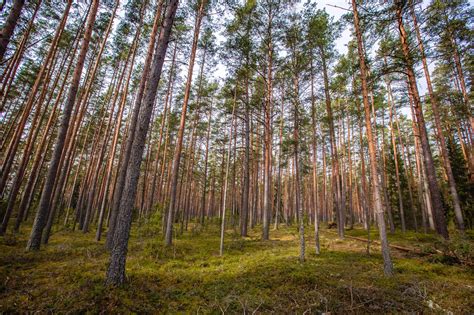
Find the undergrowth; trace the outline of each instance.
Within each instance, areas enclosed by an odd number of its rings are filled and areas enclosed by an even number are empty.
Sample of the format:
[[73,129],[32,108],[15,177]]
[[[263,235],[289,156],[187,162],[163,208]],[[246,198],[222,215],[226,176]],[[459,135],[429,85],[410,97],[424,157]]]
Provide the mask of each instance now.
[[[63,230],[52,235],[49,245],[38,252],[24,252],[28,231],[14,236],[10,235],[0,240],[0,312],[21,312],[38,311],[42,312],[203,313],[321,313],[325,312],[346,313],[420,312],[439,313],[467,313],[473,310],[474,274],[471,268],[461,263],[433,259],[433,255],[412,255],[392,250],[396,273],[392,278],[384,278],[379,247],[372,245],[371,255],[366,255],[364,242],[348,239],[340,240],[326,228],[321,231],[321,255],[314,255],[314,239],[309,226],[306,235],[307,255],[305,263],[298,262],[298,236],[296,227],[283,227],[271,233],[271,240],[262,242],[260,226],[253,230],[248,237],[241,238],[235,229],[229,228],[226,234],[224,256],[219,257],[219,227],[216,221],[203,226],[193,224],[181,235],[177,226],[173,246],[168,248],[163,245],[161,230],[162,218],[158,216],[132,228],[127,265],[127,284],[120,288],[104,286],[104,279],[109,256],[102,243],[95,242],[92,232],[88,234]],[[433,235],[408,232],[389,235],[391,243],[427,251],[436,249],[463,260],[472,258],[473,239],[469,236],[443,243]],[[365,237],[366,233],[362,228],[347,231],[347,235]],[[377,239],[376,230],[371,237]]]

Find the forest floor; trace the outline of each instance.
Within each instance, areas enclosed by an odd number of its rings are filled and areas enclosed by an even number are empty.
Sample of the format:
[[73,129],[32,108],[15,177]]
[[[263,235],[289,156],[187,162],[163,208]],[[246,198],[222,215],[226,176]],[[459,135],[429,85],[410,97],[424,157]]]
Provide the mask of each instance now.
[[[50,237],[50,243],[38,252],[25,252],[28,230],[16,236],[0,237],[0,313],[37,311],[45,312],[198,313],[323,313],[384,313],[388,312],[469,313],[474,312],[474,267],[451,256],[465,255],[471,262],[474,245],[472,232],[465,240],[442,242],[433,235],[410,232],[402,234],[398,232],[389,236],[390,243],[418,250],[414,253],[393,249],[392,254],[395,266],[395,275],[389,279],[383,275],[380,248],[374,243],[370,255],[366,255],[366,243],[350,238],[338,239],[335,230],[321,229],[321,255],[315,255],[312,227],[307,226],[306,260],[303,264],[298,261],[299,243],[296,227],[283,227],[270,233],[271,241],[261,241],[259,227],[250,232],[250,237],[242,239],[231,229],[227,230],[224,257],[219,257],[219,229],[217,223],[210,223],[203,229],[196,227],[177,237],[172,248],[164,247],[161,236],[153,225],[133,226],[127,262],[127,284],[119,289],[103,285],[109,254],[104,250],[103,241],[95,243],[93,233],[86,234],[64,230],[57,231]],[[345,232],[351,236],[365,237],[366,233],[361,227]],[[438,250],[449,251],[449,255],[440,254]],[[376,232],[372,231],[372,239],[377,239]]]

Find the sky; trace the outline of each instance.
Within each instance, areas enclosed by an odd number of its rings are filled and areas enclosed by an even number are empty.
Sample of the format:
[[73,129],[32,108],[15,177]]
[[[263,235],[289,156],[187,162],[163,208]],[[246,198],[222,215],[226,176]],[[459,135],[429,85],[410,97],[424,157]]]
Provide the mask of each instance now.
[[[318,9],[324,9],[337,20],[346,12],[341,8],[346,8],[351,9],[351,2],[348,0],[318,0],[316,1]],[[347,46],[346,46],[349,41],[351,36],[350,31],[347,27],[336,41],[336,47],[338,52],[342,54],[347,52]],[[427,94],[427,88],[425,80],[417,80],[418,87],[421,95]],[[434,70],[434,60],[428,60],[430,72]],[[426,8],[432,0],[423,0],[422,5],[421,3],[422,8]],[[469,0],[470,5],[474,7],[474,0]],[[337,7],[342,7],[340,8],[335,8]]]
[[[352,9],[350,0],[311,0],[316,5],[318,9],[325,9],[330,15],[334,17],[334,20],[339,20],[347,11]],[[336,41],[336,49],[341,55],[347,53],[347,43],[350,41],[351,35],[350,29],[346,27],[343,31],[340,36]],[[219,63],[215,72],[214,75],[218,78],[222,79],[226,77],[226,70],[224,65]],[[220,43],[225,40],[221,34],[217,34],[217,39]],[[423,0],[422,6],[425,7],[428,5],[431,0]],[[469,0],[472,6],[474,0]],[[421,89],[422,91],[425,89],[422,85]],[[302,6],[302,2],[298,5]],[[347,10],[342,9],[346,8]]]
[[[311,0],[314,2],[318,9],[325,9],[330,15],[334,17],[334,20],[338,20],[349,10],[351,10],[351,0]],[[336,41],[336,48],[340,55],[347,53],[347,45],[351,38],[351,31],[347,26]],[[218,78],[222,79],[226,77],[226,70],[224,65],[219,63],[214,74]],[[417,82],[418,88],[421,96],[427,94],[427,86],[425,80],[419,79]],[[434,69],[435,65],[435,60],[428,60],[428,66],[431,73]],[[423,0],[421,4],[422,8],[426,8],[432,0]],[[218,41],[223,41],[224,39],[219,33],[217,36]],[[470,5],[474,7],[474,0],[469,0]],[[421,73],[421,65],[418,65],[417,71]],[[404,114],[409,116],[409,112],[407,108],[404,112]],[[347,7],[347,11],[343,9]]]
[[[342,8],[346,8],[350,9],[351,8],[350,4],[348,0],[319,0],[315,3],[317,3],[317,9],[325,9],[330,15],[334,17],[335,20],[339,20],[343,14],[348,12],[342,9]],[[340,37],[336,40],[336,48],[339,53],[344,53],[348,50],[346,46],[350,39],[350,31],[346,28],[342,33]],[[340,8],[335,8],[339,6]]]
[[[352,9],[350,0],[311,0],[311,2],[315,4],[318,9],[325,9],[330,15],[334,17],[334,20],[339,20],[347,11]],[[340,55],[347,53],[347,44],[351,38],[351,31],[347,26],[340,35],[340,36],[336,41],[336,48]],[[222,63],[218,63],[214,72],[214,78],[223,80],[227,75],[226,66]],[[427,89],[424,80],[418,80],[419,89],[421,94],[425,94]],[[217,33],[216,36],[218,42],[222,43],[225,39],[222,34]],[[434,70],[434,62],[428,59],[430,71]],[[424,8],[433,0],[423,0],[422,7]],[[474,7],[474,0],[469,0],[470,5]],[[122,10],[119,10],[119,15],[123,14]],[[298,6],[302,6],[303,1],[298,4]],[[344,10],[345,7],[348,10]]]
[[[314,2],[316,2],[319,9],[324,9],[337,20],[346,12],[343,9],[337,8],[334,6],[351,9],[351,5],[349,0],[318,0]],[[347,52],[346,45],[350,39],[350,31],[346,28],[336,43],[337,50],[341,53]],[[423,0],[422,7],[425,8],[432,0]],[[470,5],[474,7],[474,0],[469,0]]]

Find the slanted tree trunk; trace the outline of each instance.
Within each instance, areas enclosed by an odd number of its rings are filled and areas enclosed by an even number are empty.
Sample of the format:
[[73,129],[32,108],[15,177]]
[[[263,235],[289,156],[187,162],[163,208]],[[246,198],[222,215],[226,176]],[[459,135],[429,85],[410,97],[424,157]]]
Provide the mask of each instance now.
[[141,26],[141,23],[137,30],[133,43],[132,54],[132,58],[128,75],[123,91],[118,112],[117,112],[113,139],[111,145],[111,151],[109,154],[109,159],[105,179],[104,193],[100,204],[100,208],[97,231],[96,232],[96,241],[100,241],[103,226],[103,222],[107,203],[107,197],[109,190],[110,183],[112,178],[112,170],[114,163],[118,140],[121,128],[124,109],[127,97],[127,94],[135,60],[136,52],[139,40],[139,30]]
[[[111,250],[113,246],[114,234],[117,218],[119,211],[121,197],[127,175],[127,169],[129,164],[134,136],[137,126],[138,117],[144,95],[146,83],[149,79],[150,72],[153,55],[158,29],[160,25],[161,15],[164,0],[160,0],[157,5],[152,32],[151,31],[146,57],[140,82],[131,117],[128,134],[125,142],[125,148],[120,165],[118,169],[118,173],[114,187],[114,191],[113,195],[106,241],[106,248]],[[174,19],[174,12],[171,21],[171,25]]]
[[[33,148],[41,129],[41,126],[47,114],[49,104],[53,96],[53,93],[59,81],[61,72],[62,72],[73,47],[65,54],[64,58],[59,67],[58,74],[51,88],[51,92],[48,99],[44,111],[41,110],[42,104],[45,100],[47,89],[43,89],[38,101],[38,104],[35,115],[33,119],[32,124],[25,146],[19,167],[18,168],[10,190],[6,212],[0,229],[0,236],[5,232],[19,192],[22,181],[23,181],[30,158],[33,152]],[[63,83],[57,95],[62,95],[65,79],[64,79]],[[69,67],[67,67],[65,78],[69,72]],[[49,123],[54,115],[53,112],[50,116]],[[44,154],[44,152],[39,152],[39,154]],[[35,171],[33,168],[32,170],[33,174]],[[55,107],[56,109],[57,103],[56,101]],[[70,61],[69,66],[72,65]]]
[[[461,90],[463,96],[464,104],[467,108],[467,113],[472,113],[471,108],[469,108],[469,97],[468,92],[465,81],[461,60],[458,49],[458,45],[453,35],[453,30],[448,26],[447,32],[451,46],[452,52],[452,56],[454,61],[455,67],[455,72],[459,81],[459,86]],[[472,114],[468,117],[470,118],[471,127],[474,127],[473,124],[474,120],[473,120]],[[447,19],[447,15],[445,15],[444,18]],[[446,21],[447,25],[449,23]]]
[[42,138],[36,152],[32,167],[31,173],[23,193],[14,230],[18,233],[19,228],[24,216],[27,212],[33,198],[35,184],[39,175],[41,167],[43,163],[45,154],[44,151],[46,147],[50,147],[51,137],[49,134],[55,123],[57,118],[58,107],[59,107],[67,80],[69,76],[76,54],[80,42],[79,38],[81,33],[82,25],[76,35],[74,49],[67,68],[65,72],[65,75],[56,98],[52,109],[44,130]]
[[[66,101],[64,106],[63,115],[59,129],[59,133],[53,153],[43,190],[41,196],[39,206],[27,246],[27,250],[39,250],[41,241],[41,236],[47,220],[49,203],[52,196],[54,183],[57,176],[58,168],[65,142],[70,120],[78,89],[85,59],[88,49],[93,27],[99,4],[99,0],[92,0],[91,8],[88,17],[81,48],[76,65]],[[71,1],[68,1],[68,6],[71,6]]]
[[57,51],[58,43],[61,36],[64,30],[69,13],[72,4],[72,0],[69,0],[66,5],[62,18],[57,28],[50,47],[42,65],[38,73],[32,88],[28,95],[27,100],[22,112],[20,120],[17,125],[15,131],[6,151],[5,158],[2,165],[0,183],[0,195],[3,194],[4,189],[8,179],[13,162],[15,156],[21,139],[21,136],[25,127],[27,120],[31,113],[32,108],[36,100],[36,96],[41,86],[44,82],[46,75],[50,70],[51,64]]
[[420,137],[421,147],[423,152],[423,156],[426,168],[427,178],[432,204],[436,230],[443,238],[447,239],[449,238],[440,191],[436,177],[436,172],[427,133],[424,117],[421,106],[421,102],[416,83],[416,77],[413,68],[413,61],[408,42],[408,36],[405,30],[403,19],[403,14],[404,2],[401,0],[396,0],[396,14],[400,35],[400,39],[405,62],[410,91],[413,102],[415,115],[416,115]]
[[114,233],[113,246],[111,253],[110,263],[107,271],[106,282],[110,285],[121,285],[125,280],[125,266],[132,219],[132,212],[136,196],[141,164],[147,135],[156,95],[169,42],[173,24],[179,0],[171,0],[168,4],[165,15],[163,19],[161,31],[155,51],[150,76],[147,81],[142,105],[141,104],[137,121],[137,129],[134,135],[131,150],[130,160],[128,162],[126,179],[124,187],[121,195],[120,206]]
[[368,140],[369,152],[373,186],[373,194],[375,210],[378,226],[384,264],[384,272],[386,276],[393,276],[393,266],[390,254],[390,249],[388,244],[384,214],[380,191],[380,185],[378,175],[378,165],[375,147],[374,138],[372,132],[368,94],[366,69],[364,52],[362,34],[359,25],[359,18],[357,8],[356,0],[352,0],[354,26],[356,34],[358,46],[358,51],[360,66],[360,75],[362,90],[365,119],[366,128]]
[[[164,104],[164,109],[162,115],[159,137],[158,142],[154,169],[154,173],[151,190],[151,195],[148,201],[148,208],[151,208],[157,200],[156,195],[156,187],[159,170],[160,157],[162,152],[164,157],[161,162],[163,166],[166,162],[165,160],[166,155],[166,151],[169,120],[169,112],[171,112],[171,95],[173,92],[173,78],[174,78],[177,49],[177,42],[176,40],[173,51],[173,55],[169,72],[169,77],[167,85],[167,90],[165,99]],[[162,150],[163,134],[165,131],[165,123],[166,125],[165,146],[164,150]],[[161,173],[159,185],[161,186],[163,174]],[[158,195],[159,195],[160,190],[159,188]]]
[[[115,90],[114,96],[109,109],[106,111],[110,114],[106,122],[105,117],[103,122],[106,126],[105,133],[104,131],[103,141],[100,136],[97,141],[101,143],[98,152],[97,157],[98,155],[97,161],[93,169],[93,177],[92,181],[87,198],[86,212],[85,215],[84,224],[82,229],[83,233],[87,233],[89,230],[89,224],[91,223],[93,216],[93,209],[94,199],[96,195],[97,191],[97,187],[99,184],[99,176],[107,145],[109,141],[109,137],[112,126],[112,122],[113,114],[115,110],[116,103],[121,90],[122,84],[127,68],[128,63],[131,53],[130,51],[124,66]],[[123,106],[119,104],[119,112],[123,110]]]
[[[31,17],[27,27],[23,35],[20,43],[14,54],[10,59],[6,68],[0,76],[0,83],[2,83],[2,87],[0,89],[0,112],[2,112],[5,104],[7,100],[10,89],[16,76],[17,71],[21,63],[25,50],[26,45],[34,25],[42,0],[38,0],[34,11]],[[0,58],[0,63],[2,62],[2,58]]]
[[[359,148],[360,152],[359,152],[361,171],[361,180],[360,197],[363,210],[364,221],[365,227],[367,231],[367,243],[366,252],[368,256],[370,253],[370,231],[371,221],[369,209],[369,204],[367,196],[368,196],[368,192],[366,176],[365,157],[362,137],[363,133],[362,134],[363,126],[362,117],[360,117],[359,124]],[[359,103],[356,99],[356,103],[357,109],[360,105]]]
[[14,0],[12,7],[3,27],[0,31],[0,62],[2,62],[8,45],[13,34],[25,2],[25,0]]
[[[411,13],[418,41],[418,47],[420,51],[424,73],[431,102],[431,108],[433,113],[436,131],[439,140],[440,150],[442,157],[443,163],[446,173],[451,194],[456,220],[459,230],[464,231],[464,222],[455,180],[452,170],[445,139],[443,132],[439,110],[438,106],[439,102],[434,92],[432,85],[422,39],[420,31],[418,26],[417,19],[413,5],[410,5],[411,9]],[[467,95],[463,93],[467,105]]]
[[[98,51],[94,61],[89,64],[89,68],[86,77],[86,83],[81,97],[77,100],[77,104],[73,115],[74,119],[68,131],[66,138],[64,147],[58,168],[58,179],[55,184],[53,197],[50,203],[50,211],[46,228],[43,234],[43,241],[45,244],[48,240],[52,222],[56,214],[57,208],[61,205],[61,201],[68,178],[69,174],[68,169],[70,169],[74,159],[75,148],[77,147],[78,132],[82,124],[83,119],[89,105],[88,101],[92,93],[92,89],[102,58],[103,52],[113,25],[117,10],[120,3],[116,0],[114,8],[106,29],[102,36],[101,45],[97,45]],[[86,206],[85,215],[81,221],[81,228],[87,231],[90,219],[89,214],[92,210],[92,204],[94,200],[97,181],[102,160],[100,156],[104,153],[104,148],[102,145],[96,164],[97,172],[91,169],[91,187],[88,191],[88,196]],[[114,104],[118,95],[117,89],[113,102]],[[120,89],[121,80],[118,84],[118,89]],[[92,162],[89,168],[93,167]],[[112,89],[115,85],[111,84]],[[87,185],[82,187],[89,188]],[[94,143],[98,143],[99,139],[98,140]]]

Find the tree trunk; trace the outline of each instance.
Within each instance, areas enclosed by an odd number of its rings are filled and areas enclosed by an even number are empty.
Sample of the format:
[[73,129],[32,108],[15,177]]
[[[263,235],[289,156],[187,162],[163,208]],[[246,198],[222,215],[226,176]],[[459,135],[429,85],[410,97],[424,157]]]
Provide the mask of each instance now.
[[279,139],[278,160],[278,172],[277,193],[275,221],[274,226],[275,230],[279,229],[280,215],[280,210],[282,202],[282,198],[281,194],[282,188],[281,189],[282,183],[282,156],[283,136],[284,120],[283,116],[284,110],[284,103],[285,99],[284,92],[284,87],[282,87],[282,95],[280,113]]
[[107,168],[106,175],[104,190],[104,194],[101,203],[99,215],[98,225],[96,233],[96,241],[100,241],[103,225],[104,216],[107,202],[107,197],[109,190],[110,182],[112,178],[112,170],[114,163],[118,140],[121,128],[124,108],[126,102],[129,85],[132,73],[135,60],[135,56],[138,44],[139,38],[139,31],[138,31],[141,27],[141,23],[140,23],[135,36],[133,43],[132,54],[132,58],[128,75],[124,88],[122,92],[122,96],[118,112],[116,116],[115,128],[114,133],[113,139],[111,145],[111,151],[109,154],[109,160]]
[[[26,45],[30,34],[33,29],[34,23],[38,12],[42,2],[42,0],[38,0],[37,4],[28,24],[27,28],[23,34],[22,39],[19,45],[14,54],[11,58],[6,68],[0,77],[0,81],[2,84],[0,91],[0,112],[2,112],[5,104],[12,84],[16,76],[16,74],[24,54]],[[2,63],[1,59],[0,63]]]
[[[59,129],[59,133],[53,153],[46,179],[40,200],[39,206],[29,240],[27,246],[27,250],[39,250],[41,241],[41,236],[47,220],[49,202],[51,198],[61,156],[62,151],[64,147],[66,137],[73,108],[77,94],[84,63],[88,49],[94,23],[99,4],[99,0],[93,0],[91,5],[81,48],[73,75],[72,81],[70,86],[69,91],[64,107],[63,115]],[[68,1],[68,8],[71,4],[71,1]]]
[[332,186],[335,208],[337,220],[338,234],[340,238],[344,238],[344,223],[345,221],[344,210],[342,207],[341,200],[340,174],[340,170],[339,161],[336,143],[334,121],[331,102],[331,98],[329,88],[329,81],[326,60],[326,56],[323,48],[319,47],[322,65],[326,108],[328,118],[329,128],[332,169]]
[[193,40],[191,54],[189,63],[187,80],[185,90],[180,122],[180,126],[178,132],[173,160],[171,184],[170,202],[168,211],[167,224],[165,239],[166,246],[171,246],[172,242],[173,214],[175,210],[178,179],[179,175],[179,170],[181,155],[184,132],[185,127],[187,110],[190,94],[193,70],[197,48],[201,24],[204,15],[204,11],[207,1],[208,0],[201,0],[200,6],[196,16]]
[[56,53],[59,40],[64,30],[69,13],[72,4],[72,0],[69,0],[66,5],[61,21],[57,28],[52,42],[47,55],[37,75],[31,91],[30,91],[19,122],[16,128],[13,136],[6,151],[6,157],[2,164],[0,184],[0,195],[2,194],[6,184],[20,140],[28,118],[29,117],[33,106],[36,100],[36,96],[40,87],[49,71],[51,63]]
[[380,186],[378,174],[378,165],[375,147],[374,138],[372,132],[368,95],[366,71],[362,34],[359,27],[359,18],[357,8],[356,0],[352,0],[354,24],[358,46],[358,51],[360,66],[360,75],[362,90],[365,119],[369,150],[371,173],[372,171],[373,193],[374,203],[378,226],[382,250],[382,254],[384,262],[384,272],[386,276],[393,276],[393,266],[390,254],[390,249],[388,243],[381,197],[380,192]]
[[315,248],[316,254],[320,254],[319,226],[318,196],[317,159],[317,133],[316,120],[315,116],[316,114],[316,110],[314,90],[313,65],[311,59],[311,111],[312,133],[312,152],[313,156],[312,161],[312,170],[313,190],[312,190],[314,206],[314,220],[315,242]]
[[398,156],[396,143],[393,124],[393,116],[394,106],[392,101],[389,96],[389,102],[390,110],[389,108],[390,124],[390,128],[392,147],[394,159],[395,166],[396,184],[398,196],[400,216],[401,220],[401,225],[402,233],[406,231],[405,215],[404,210],[403,198],[401,188],[399,169],[398,160]]
[[305,258],[305,246],[304,223],[304,219],[303,208],[300,201],[301,195],[301,191],[299,163],[299,85],[298,78],[295,74],[293,79],[294,83],[295,94],[294,107],[294,127],[293,134],[294,148],[293,155],[294,159],[295,177],[295,211],[298,215],[299,234],[300,240],[300,251],[299,258],[300,262],[304,262]]
[[[58,74],[53,84],[52,84],[50,96],[46,103],[45,109],[42,111],[42,106],[45,100],[47,88],[43,89],[38,100],[38,105],[35,114],[31,123],[31,127],[24,148],[22,157],[12,184],[8,198],[8,202],[6,211],[0,230],[0,235],[3,235],[5,232],[19,192],[31,155],[33,152],[33,148],[41,129],[41,126],[47,114],[47,107],[52,97],[52,92],[54,92],[60,78],[60,74],[64,67],[69,54],[66,54],[58,69]],[[48,79],[46,83],[46,86],[54,71],[53,67],[48,75]],[[59,94],[63,93],[59,90]]]
[[[206,212],[206,199],[207,187],[208,179],[207,181],[208,165],[209,149],[209,145],[211,130],[212,105],[212,100],[211,103],[208,114],[208,124],[206,134],[206,147],[205,151],[204,168],[203,180],[204,180],[203,186],[203,190],[201,200],[201,205],[200,224],[203,225],[204,223]],[[207,212],[209,213],[209,208]]]
[[2,62],[10,39],[13,34],[25,2],[25,0],[14,0],[11,10],[3,27],[0,32],[0,62]]
[[[148,201],[148,210],[153,206],[157,199],[156,197],[156,185],[158,174],[160,158],[162,152],[162,148],[163,136],[165,125],[169,120],[169,112],[171,112],[171,95],[173,92],[173,80],[175,69],[174,71],[175,66],[177,49],[177,40],[174,46],[173,53],[167,86],[167,89],[162,116],[159,136],[156,155],[154,169],[154,173],[151,190],[151,195]],[[165,152],[166,150],[166,145],[168,130],[167,128],[166,132],[165,141]],[[162,181],[162,175],[160,178],[160,186]],[[166,162],[164,157],[162,163],[163,164]],[[163,154],[165,158],[166,154]],[[168,127],[168,123],[166,126]]]
[[464,222],[455,180],[452,170],[446,143],[443,132],[440,115],[438,107],[439,102],[434,92],[432,85],[426,57],[424,50],[421,34],[419,29],[415,12],[413,5],[410,5],[411,9],[411,13],[415,28],[418,41],[418,45],[421,55],[424,73],[431,102],[431,106],[434,118],[437,135],[439,140],[440,150],[442,157],[443,163],[446,173],[451,194],[456,220],[459,230],[464,231]]
[[[164,0],[159,0],[156,10],[152,32],[151,31],[146,57],[140,82],[131,117],[128,134],[125,141],[125,150],[122,156],[122,160],[118,169],[118,173],[114,187],[114,191],[113,196],[106,242],[106,248],[111,250],[113,246],[114,234],[118,214],[123,190],[124,189],[131,152],[139,114],[142,102],[146,84],[149,79],[152,60],[155,47],[156,38],[160,24],[162,8]],[[174,12],[171,21],[171,25],[174,19]]]
[[233,132],[235,127],[235,109],[236,105],[237,85],[234,90],[234,97],[232,115],[229,133],[229,140],[227,152],[227,158],[225,172],[225,176],[223,185],[222,212],[221,220],[220,243],[220,250],[219,252],[221,257],[223,255],[224,247],[225,222],[226,220],[226,203],[227,191],[229,171],[231,151],[232,145]]
[[128,162],[126,179],[122,194],[121,195],[120,206],[114,233],[110,262],[107,272],[106,281],[108,285],[121,285],[125,280],[125,265],[132,220],[132,212],[136,196],[141,163],[155,99],[169,42],[174,19],[178,5],[179,0],[171,0],[168,4],[163,20],[158,43],[155,50],[153,63],[151,69],[150,77],[147,81],[142,105],[139,112],[137,123],[137,129],[134,135],[130,158]]
[[272,5],[270,5],[268,9],[268,19],[267,34],[266,34],[268,42],[266,49],[267,59],[266,96],[264,108],[264,163],[263,167],[264,175],[263,202],[263,230],[262,237],[265,241],[269,239],[269,231],[272,208],[272,138],[272,117],[271,117],[273,102],[273,33],[272,35],[273,27],[273,14]]
[[440,190],[436,178],[436,172],[429,142],[420,99],[416,82],[416,77],[413,68],[413,62],[408,43],[408,36],[404,28],[402,12],[403,8],[403,4],[399,2],[402,0],[397,0],[396,13],[401,44],[406,66],[406,70],[411,94],[413,101],[414,109],[419,129],[421,146],[423,151],[423,156],[426,168],[428,183],[434,215],[436,231],[445,239],[449,238]]

